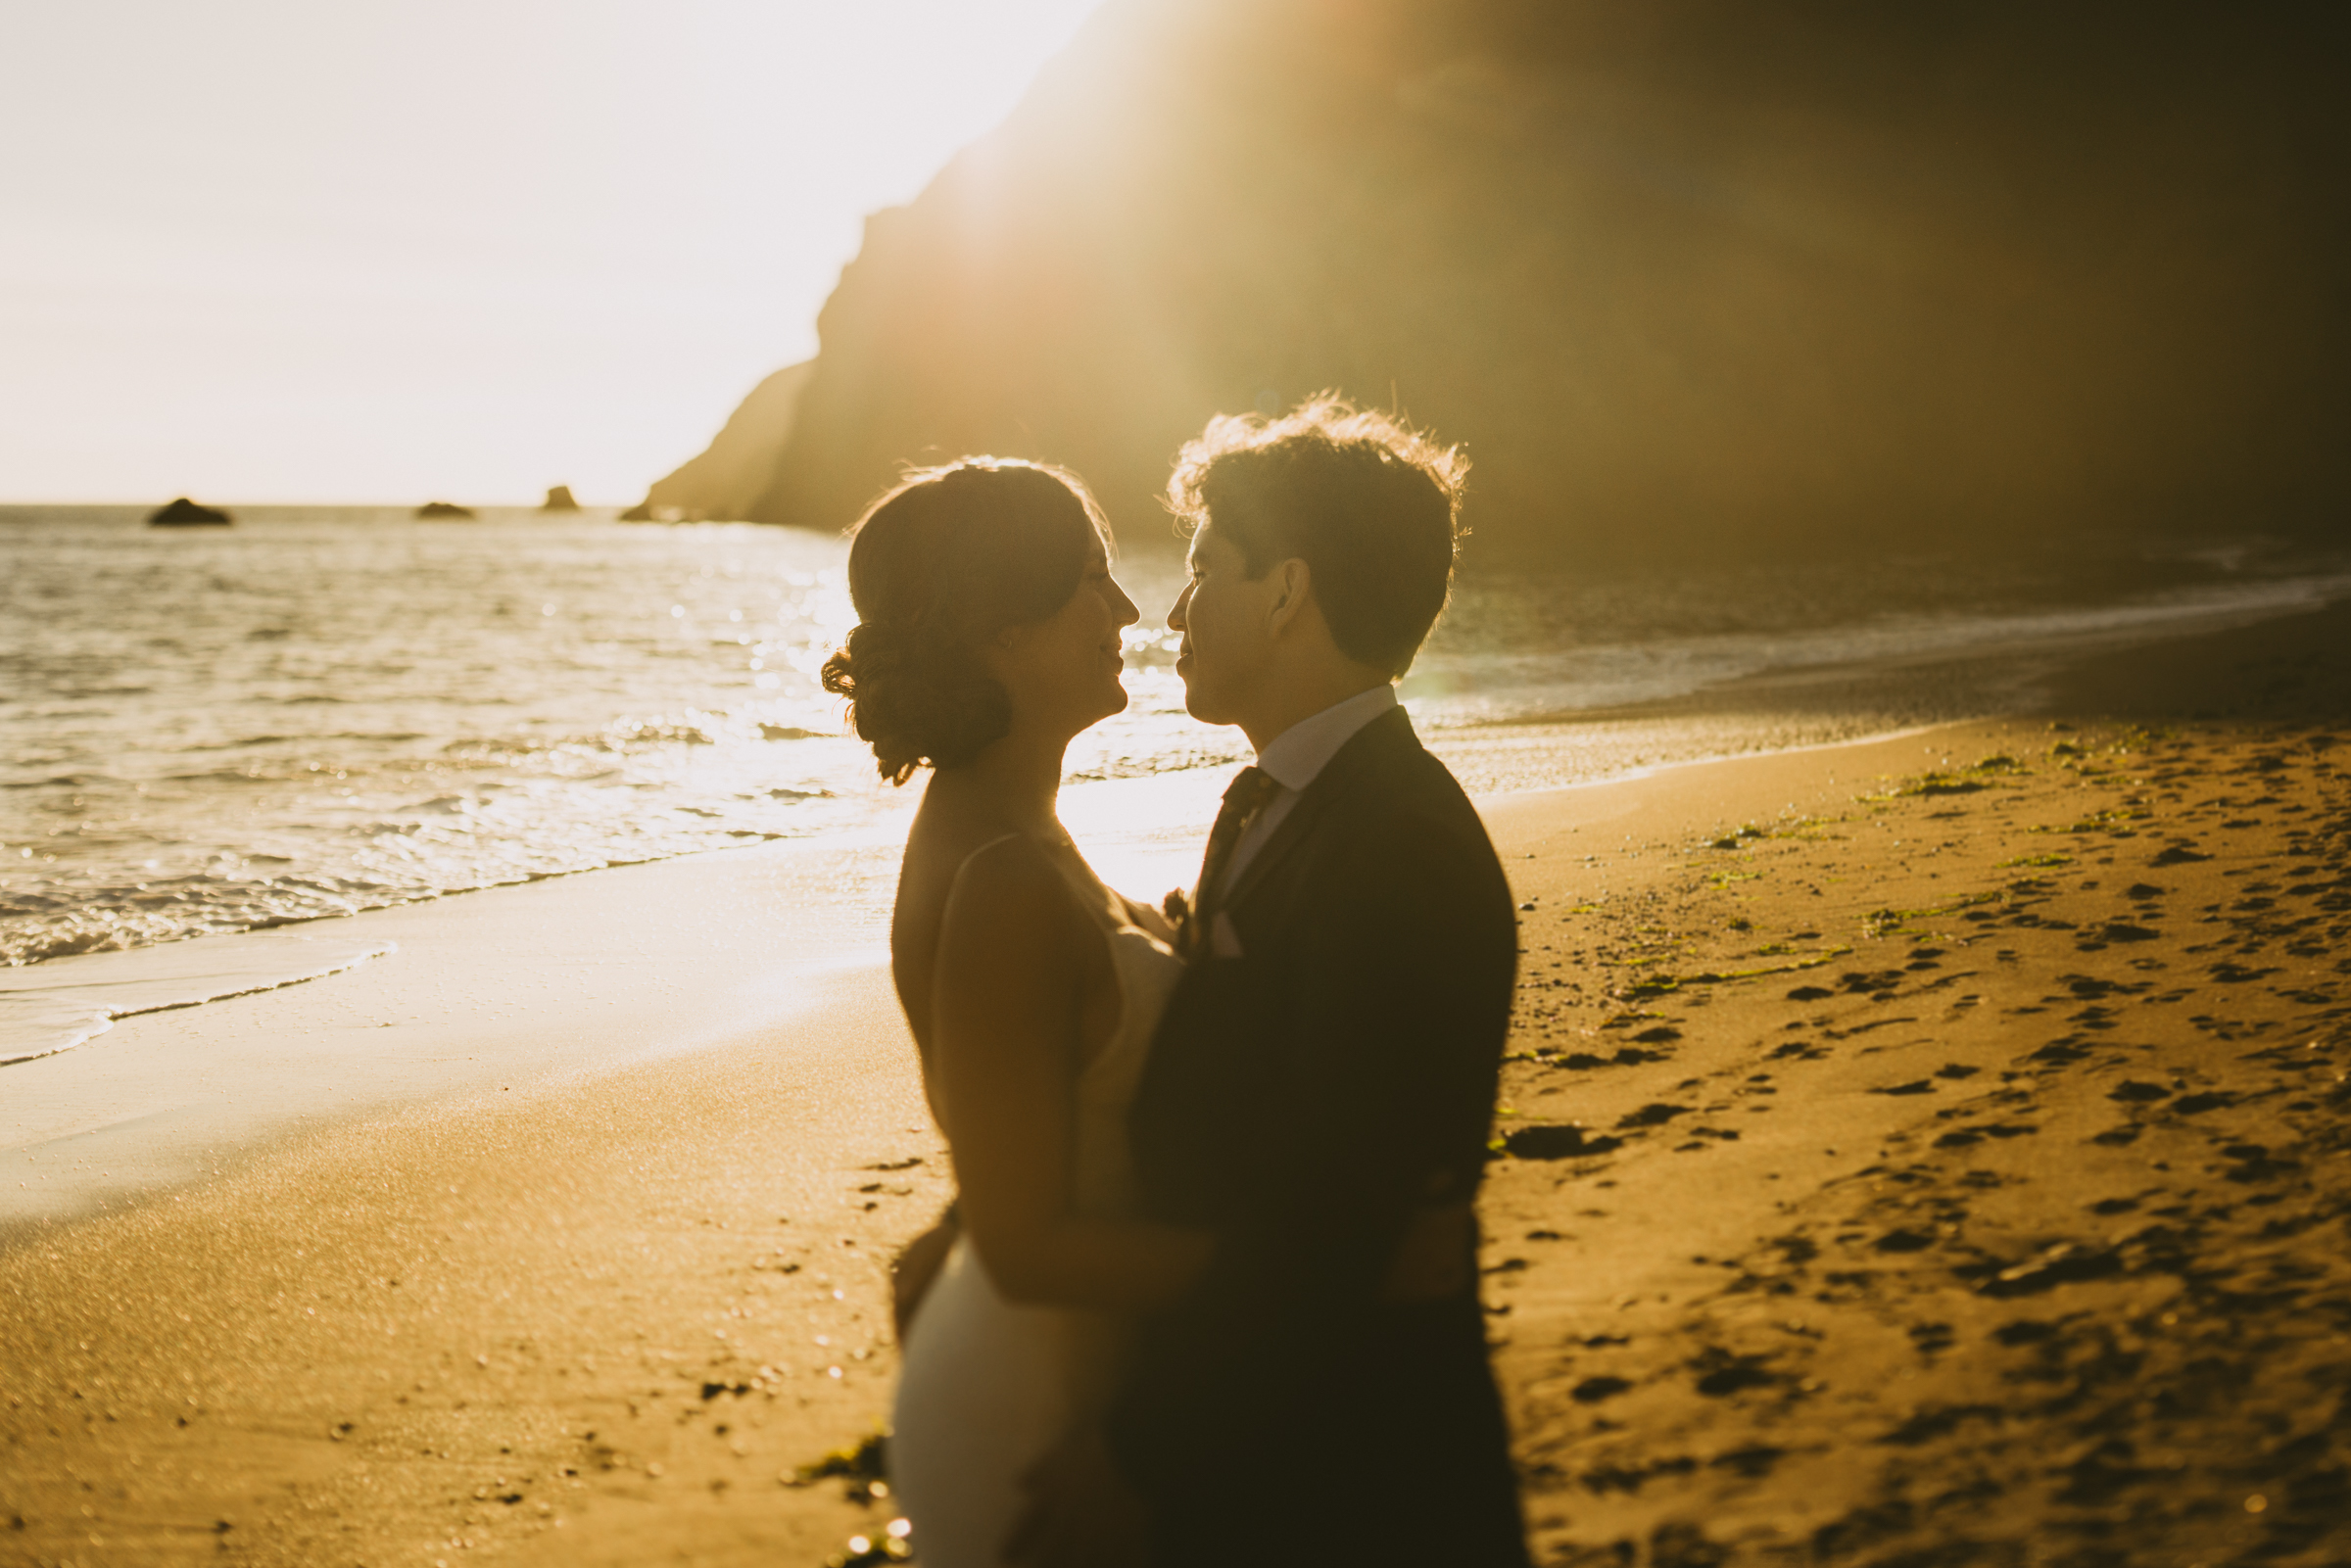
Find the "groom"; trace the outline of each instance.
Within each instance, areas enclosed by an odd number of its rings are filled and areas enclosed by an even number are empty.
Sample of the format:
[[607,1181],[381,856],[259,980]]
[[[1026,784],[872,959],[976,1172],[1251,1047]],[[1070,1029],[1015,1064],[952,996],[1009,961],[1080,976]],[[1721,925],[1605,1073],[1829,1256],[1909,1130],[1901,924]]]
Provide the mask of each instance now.
[[1189,966],[1160,1027],[1130,1119],[1139,1184],[1148,1217],[1216,1233],[1213,1261],[1183,1298],[1146,1317],[1101,1450],[1145,1507],[1152,1568],[1295,1563],[1515,1568],[1527,1562],[1503,1415],[1487,1363],[1471,1211],[1489,1134],[1517,956],[1512,898],[1483,827],[1457,782],[1420,744],[1393,690],[1447,600],[1463,460],[1383,416],[1322,400],[1273,421],[1219,419],[1182,453],[1169,493],[1191,532],[1190,580],[1170,615],[1190,714],[1243,730],[1258,755],[1227,790],[1181,930]]

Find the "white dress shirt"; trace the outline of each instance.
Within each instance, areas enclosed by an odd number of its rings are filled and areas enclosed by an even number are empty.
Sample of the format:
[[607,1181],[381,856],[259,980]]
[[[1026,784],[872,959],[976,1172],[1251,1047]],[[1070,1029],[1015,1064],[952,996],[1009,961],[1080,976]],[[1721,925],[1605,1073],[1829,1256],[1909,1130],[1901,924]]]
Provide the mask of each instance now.
[[1338,751],[1368,724],[1399,705],[1393,685],[1381,685],[1355,694],[1292,726],[1259,751],[1256,764],[1280,787],[1268,804],[1262,808],[1236,844],[1224,874],[1223,888],[1227,891]]

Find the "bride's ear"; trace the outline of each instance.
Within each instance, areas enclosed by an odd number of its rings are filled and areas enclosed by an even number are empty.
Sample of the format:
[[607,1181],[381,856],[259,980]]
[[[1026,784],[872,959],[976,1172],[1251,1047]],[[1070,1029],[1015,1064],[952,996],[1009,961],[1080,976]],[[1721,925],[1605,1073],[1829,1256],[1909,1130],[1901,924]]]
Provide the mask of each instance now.
[[1014,624],[997,630],[980,641],[974,649],[979,665],[992,679],[1003,684],[1022,663],[1032,628]]

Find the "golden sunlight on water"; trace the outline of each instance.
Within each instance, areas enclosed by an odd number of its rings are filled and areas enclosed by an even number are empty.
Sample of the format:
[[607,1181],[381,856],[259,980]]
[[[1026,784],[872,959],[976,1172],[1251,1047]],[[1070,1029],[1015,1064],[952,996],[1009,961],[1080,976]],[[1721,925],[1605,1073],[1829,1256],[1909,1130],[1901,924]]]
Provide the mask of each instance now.
[[[21,698],[0,708],[0,962],[15,964],[336,915],[478,887],[760,841],[875,832],[912,797],[885,787],[813,675],[849,623],[839,538],[751,524],[620,527],[604,512],[552,517],[511,509],[457,526],[371,508],[246,508],[232,529],[149,530],[132,508],[0,508],[0,538],[15,567],[0,584],[0,661]],[[2110,635],[2205,615],[2303,603],[2326,585],[2303,572],[2223,573],[2193,561],[2122,563],[2102,595],[2015,569],[1968,575],[1897,565],[1605,581],[1549,576],[1468,577],[1402,690],[1425,733],[1483,757],[1467,776],[1482,790],[1591,777],[1663,754],[1513,743],[1526,725],[1671,698],[1768,669],[1951,654],[2018,639]],[[1188,832],[1203,780],[1246,756],[1240,735],[1187,718],[1163,618],[1176,589],[1176,562],[1138,554],[1118,567],[1144,614],[1127,636],[1128,711],[1080,737],[1067,757],[1072,827],[1113,838],[1146,819]],[[1155,866],[1153,840],[1118,849]]]

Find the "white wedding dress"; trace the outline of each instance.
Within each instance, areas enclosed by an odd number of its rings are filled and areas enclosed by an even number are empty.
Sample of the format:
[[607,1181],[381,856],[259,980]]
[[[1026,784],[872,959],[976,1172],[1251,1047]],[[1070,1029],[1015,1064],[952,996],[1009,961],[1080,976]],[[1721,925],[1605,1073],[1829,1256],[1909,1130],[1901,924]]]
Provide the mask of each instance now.
[[[1118,1318],[1101,1311],[1013,1305],[998,1293],[967,1235],[958,1239],[908,1328],[889,1446],[889,1477],[913,1529],[912,1544],[925,1568],[1000,1568],[1002,1544],[1023,1505],[1022,1478],[1077,1420],[1101,1409],[1115,1388],[1124,1334]],[[1154,1032],[1184,965],[1167,945],[1129,922],[1122,903],[1088,873],[1064,866],[1073,889],[1098,919],[1108,941],[1123,1001],[1118,1028],[1080,1072],[1076,1104],[1075,1193],[1081,1213],[1114,1218],[1133,1213],[1135,1198],[1127,1118]]]

